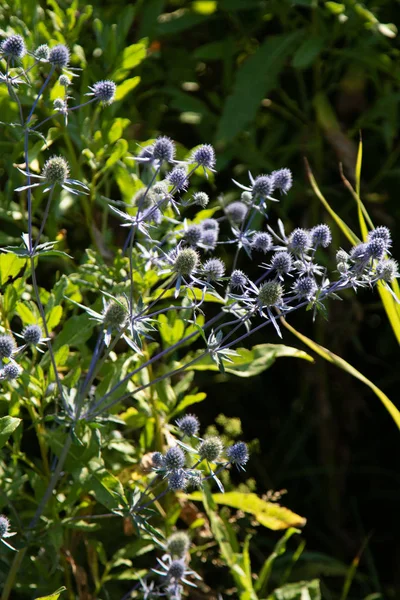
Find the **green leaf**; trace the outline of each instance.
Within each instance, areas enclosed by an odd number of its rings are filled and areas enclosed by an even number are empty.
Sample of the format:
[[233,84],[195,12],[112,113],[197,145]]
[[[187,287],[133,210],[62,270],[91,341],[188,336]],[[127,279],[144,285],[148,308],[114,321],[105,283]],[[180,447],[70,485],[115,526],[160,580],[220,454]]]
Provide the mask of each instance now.
[[288,540],[296,533],[300,533],[298,529],[293,528],[289,528],[285,533],[281,539],[277,543],[273,551],[268,557],[265,561],[261,570],[257,581],[255,585],[256,590],[262,595],[265,591],[267,587],[273,564],[276,558],[281,555],[286,551],[286,545]]
[[196,403],[202,402],[206,397],[206,393],[200,392],[196,394],[186,395],[181,402],[180,401],[176,408],[170,416],[171,420],[177,413],[181,412],[190,406]]
[[62,592],[66,591],[68,589],[64,586],[63,586],[59,588],[52,594],[44,597],[39,597],[34,600],[58,600],[58,599]]
[[110,510],[113,510],[127,505],[127,502],[121,482],[113,475],[105,469],[102,460],[94,458],[89,462],[88,467],[91,474],[89,486],[90,491],[94,493],[96,500],[105,506]]
[[22,420],[18,418],[7,416],[0,418],[0,448],[2,448],[7,441],[11,435],[16,429],[18,427]]
[[122,53],[121,59],[117,68],[113,74],[112,79],[118,82],[125,79],[130,70],[131,70],[138,65],[145,59],[147,52],[147,40],[142,40],[141,42],[131,45],[125,48]]
[[141,78],[139,76],[135,76],[135,77],[127,79],[117,86],[115,97],[115,101],[123,100],[133,89],[137,87],[140,82]]
[[319,37],[310,37],[305,39],[298,49],[295,53],[292,62],[292,66],[297,69],[304,69],[308,67],[312,64],[323,48],[325,43],[323,38]]
[[[241,377],[251,377],[260,374],[271,366],[277,358],[285,357],[298,358],[313,362],[313,358],[308,354],[295,348],[279,344],[261,344],[254,346],[251,350],[244,348],[236,349],[238,356],[230,356],[231,362],[224,365],[225,371]],[[209,355],[190,366],[190,370],[207,371],[205,370],[219,371],[219,368]],[[183,358],[182,365],[186,362],[194,358],[190,355]],[[200,355],[203,351],[198,352]]]
[[90,320],[88,315],[86,313],[81,315],[71,317],[65,324],[62,329],[62,330],[57,336],[54,343],[54,350],[66,344],[70,346],[78,346],[86,342],[90,338],[92,331],[95,326],[94,322]]
[[311,581],[302,581],[285,585],[275,590],[268,598],[268,600],[321,600],[321,594],[319,580],[313,580]]
[[60,322],[62,315],[62,307],[59,305],[55,306],[54,306],[46,317],[47,326],[50,332],[51,331],[60,323]]
[[228,142],[234,139],[236,135],[243,131],[254,118],[262,100],[277,84],[279,75],[283,68],[287,58],[300,39],[304,35],[304,31],[297,31],[289,34],[269,37],[258,49],[255,54],[248,58],[239,69],[232,94],[228,98],[225,104],[220,122],[217,130],[216,139]]
[[7,282],[9,278],[12,278],[16,276],[26,264],[26,261],[11,253],[7,253],[5,254],[0,254],[0,284],[3,285]]
[[[274,502],[270,502],[263,500],[253,493],[231,492],[223,493],[212,494],[212,498],[214,503],[228,506],[242,510],[253,515],[256,520],[262,525],[272,530],[280,530],[292,527],[303,527],[307,520],[288,509]],[[200,500],[202,496],[201,492],[194,492],[188,496],[194,500]]]

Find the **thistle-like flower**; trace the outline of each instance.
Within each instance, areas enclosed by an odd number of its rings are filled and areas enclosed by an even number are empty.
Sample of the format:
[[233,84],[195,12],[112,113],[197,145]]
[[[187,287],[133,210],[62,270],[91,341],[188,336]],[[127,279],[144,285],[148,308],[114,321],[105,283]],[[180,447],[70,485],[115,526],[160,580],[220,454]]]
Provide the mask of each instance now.
[[8,518],[3,515],[0,515],[0,541],[10,549],[16,551],[16,549],[6,541],[6,538],[12,537],[13,536],[17,534],[14,532],[10,532],[10,523],[8,519]]
[[[47,192],[53,189],[58,185],[67,191],[75,195],[83,194],[87,194],[89,189],[88,186],[77,180],[69,178],[69,164],[62,156],[53,156],[45,162],[41,175],[37,175],[25,172],[19,169],[21,173],[28,177],[43,180],[43,182],[32,183],[18,188],[15,191],[19,192],[37,187],[45,187],[44,192]],[[77,186],[82,189],[75,189],[70,186]]]
[[21,35],[15,34],[8,37],[1,43],[0,48],[0,53],[6,58],[12,61],[19,60],[26,54],[26,49],[24,40]]
[[113,81],[109,80],[103,80],[96,82],[93,86],[89,86],[90,92],[84,95],[90,96],[99,101],[105,106],[112,104],[114,100],[116,92],[116,85]]
[[48,57],[48,60],[54,67],[62,69],[68,66],[70,59],[70,53],[68,47],[62,44],[59,44],[50,49]]

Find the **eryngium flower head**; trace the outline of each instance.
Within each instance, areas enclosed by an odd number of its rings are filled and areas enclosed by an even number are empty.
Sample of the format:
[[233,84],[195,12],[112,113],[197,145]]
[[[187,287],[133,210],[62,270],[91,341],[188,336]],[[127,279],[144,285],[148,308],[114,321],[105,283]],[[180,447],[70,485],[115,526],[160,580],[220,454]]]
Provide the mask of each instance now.
[[231,275],[230,282],[232,288],[235,289],[242,288],[246,285],[247,281],[247,277],[246,276],[241,270],[234,270]]
[[214,148],[210,144],[205,144],[198,147],[193,153],[191,159],[191,163],[197,164],[206,168],[213,169],[216,161]]
[[281,304],[282,301],[283,291],[282,285],[278,282],[274,280],[265,282],[259,289],[258,298],[259,302],[262,307],[270,307]]
[[203,483],[202,477],[200,472],[191,472],[186,479],[186,486],[187,488],[200,489],[202,488]]
[[174,269],[177,274],[181,276],[186,276],[191,274],[196,268],[199,262],[199,257],[196,251],[191,248],[185,248],[177,253],[174,263]]
[[27,326],[23,332],[23,338],[26,344],[30,344],[34,345],[38,344],[42,337],[42,332],[41,328],[37,325],[34,324],[32,325]]
[[176,559],[178,560],[173,560],[170,565],[167,573],[167,577],[174,580],[178,581],[184,576],[186,568],[186,566],[183,560],[180,560]]
[[366,252],[368,256],[374,259],[381,259],[384,255],[387,248],[387,245],[385,240],[379,237],[375,237],[370,240],[366,245]]
[[43,44],[38,46],[34,53],[35,57],[39,60],[47,61],[49,57],[50,52],[50,48],[47,44]]
[[225,273],[225,264],[221,259],[217,258],[211,258],[204,263],[203,268],[203,272],[206,276],[209,281],[215,281],[223,277]]
[[153,158],[162,161],[170,162],[173,161],[175,154],[175,148],[174,144],[171,139],[165,136],[161,136],[156,139],[153,146]]
[[63,68],[68,66],[70,58],[70,53],[68,47],[62,44],[59,44],[50,49],[48,59],[51,64],[56,67]]
[[185,457],[184,453],[179,446],[174,446],[169,448],[165,455],[164,460],[164,465],[166,469],[171,470],[177,470],[182,468],[185,464]]
[[321,246],[325,248],[329,246],[332,240],[331,232],[329,226],[325,224],[321,224],[314,227],[311,231],[311,241],[314,248]]
[[22,371],[22,370],[19,366],[12,362],[11,362],[4,366],[4,367],[1,372],[1,374],[4,378],[8,380],[12,380],[17,379],[20,375]]
[[388,283],[389,283],[395,278],[399,276],[398,269],[398,263],[393,259],[385,259],[387,260],[382,260],[378,263],[376,268],[376,272],[380,279]]
[[209,462],[213,462],[217,460],[220,456],[223,450],[223,444],[220,438],[216,436],[212,436],[203,440],[199,446],[197,450],[200,458]]
[[127,317],[127,308],[122,300],[121,303],[111,300],[107,306],[104,313],[103,318],[104,325],[110,327],[117,328],[123,325]]
[[200,191],[193,194],[193,200],[194,204],[201,206],[203,209],[207,206],[209,202],[209,198],[208,194],[205,193]]
[[0,337],[0,359],[5,358],[10,358],[12,355],[16,347],[16,345],[15,341],[13,337],[8,335],[3,335],[1,336]]
[[226,453],[228,458],[230,462],[237,465],[242,466],[247,463],[249,458],[249,454],[247,446],[244,442],[237,442],[227,449]]
[[253,235],[252,241],[252,248],[258,251],[267,252],[271,249],[272,245],[272,239],[271,235],[265,232],[258,232]]
[[310,247],[311,242],[309,232],[305,230],[300,228],[296,228],[292,233],[289,239],[289,248],[296,254],[302,254],[307,251]]
[[367,255],[367,244],[365,243],[360,243],[352,248],[350,252],[350,258],[355,262],[361,259],[365,259]]
[[390,248],[391,244],[391,234],[389,229],[385,226],[378,226],[377,228],[369,232],[368,237],[368,241],[370,241],[378,238],[383,240],[386,244],[386,248]]
[[191,224],[193,225],[188,226],[184,233],[184,237],[187,243],[193,246],[194,246],[199,242],[200,242],[202,235],[202,230],[201,226],[196,224]]
[[8,532],[9,534],[10,524],[8,518],[3,515],[0,515],[0,539],[7,537]]
[[184,470],[176,470],[171,472],[168,476],[168,485],[169,489],[173,491],[177,491],[184,490],[187,486],[187,480],[186,475]]
[[67,88],[71,84],[71,80],[70,79],[67,75],[63,74],[61,74],[58,81],[61,86]]
[[65,111],[67,106],[65,100],[62,98],[56,98],[53,102],[53,106],[55,110],[61,111]]
[[232,222],[236,224],[241,224],[245,218],[247,213],[248,209],[247,205],[243,202],[239,201],[235,201],[228,205],[225,209],[225,213]]
[[266,175],[261,175],[256,177],[254,183],[252,187],[252,191],[253,197],[265,198],[271,195],[273,189],[273,185],[271,177]]
[[59,156],[53,156],[45,162],[41,175],[46,179],[46,182],[52,186],[58,184],[63,184],[69,175],[69,166],[67,161],[63,157]]
[[217,220],[212,218],[209,218],[202,221],[201,224],[203,231],[212,230],[219,232],[219,224]]
[[188,186],[188,181],[186,168],[178,166],[168,173],[167,178],[170,184],[174,186],[177,191],[186,190]]
[[21,59],[25,55],[26,51],[24,40],[21,35],[16,34],[8,37],[1,43],[1,51],[7,58],[14,59]]
[[88,86],[94,97],[105,105],[110,105],[113,101],[115,96],[116,90],[116,85],[113,81],[109,80],[104,80],[96,82],[93,86]]
[[163,468],[165,464],[165,458],[161,452],[154,452],[152,455],[152,462],[154,467],[157,468]]
[[278,274],[282,274],[282,275],[286,274],[290,272],[292,268],[292,257],[288,252],[284,251],[279,251],[273,255],[271,262],[271,268],[275,270]]
[[189,537],[184,531],[179,531],[169,536],[166,543],[167,549],[171,556],[184,557],[186,554],[190,546],[190,541]]
[[243,191],[241,194],[241,201],[245,203],[246,204],[252,204],[253,200],[253,196],[251,192],[247,191]]
[[137,191],[134,195],[131,202],[141,210],[151,207],[154,203],[155,198],[152,190],[148,190],[147,187],[143,187]]
[[278,189],[282,192],[286,194],[292,186],[292,174],[289,168],[282,168],[271,173],[272,184],[274,189]]
[[293,287],[294,291],[301,297],[310,298],[315,295],[316,290],[317,291],[318,287],[316,283],[314,278],[309,276],[303,276],[298,279],[295,283]]
[[218,230],[214,229],[210,229],[203,231],[202,235],[201,242],[206,249],[210,249],[211,250],[215,249],[216,246],[218,241]]
[[336,256],[336,261],[337,265],[347,265],[349,257],[349,255],[343,250],[341,249],[337,251]]
[[176,421],[177,425],[184,435],[191,437],[197,434],[199,430],[200,424],[198,418],[194,415],[189,414]]

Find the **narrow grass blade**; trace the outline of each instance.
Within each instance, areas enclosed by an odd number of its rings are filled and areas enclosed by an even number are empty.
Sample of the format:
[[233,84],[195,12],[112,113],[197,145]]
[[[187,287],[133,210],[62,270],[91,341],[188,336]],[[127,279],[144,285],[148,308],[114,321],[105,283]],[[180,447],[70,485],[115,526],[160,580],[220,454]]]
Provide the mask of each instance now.
[[287,323],[283,317],[281,317],[281,321],[285,328],[290,331],[299,339],[323,358],[333,364],[345,371],[368,386],[379,398],[393,419],[399,429],[400,429],[400,412],[390,399],[374,384],[346,361],[329,350],[315,342],[299,332],[293,327]]

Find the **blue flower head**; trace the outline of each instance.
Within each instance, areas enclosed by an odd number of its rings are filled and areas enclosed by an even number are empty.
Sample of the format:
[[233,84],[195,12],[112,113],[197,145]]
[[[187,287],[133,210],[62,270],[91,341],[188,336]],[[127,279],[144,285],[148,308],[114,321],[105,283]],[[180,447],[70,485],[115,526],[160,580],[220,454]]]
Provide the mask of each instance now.
[[253,197],[257,197],[264,198],[270,196],[273,190],[273,182],[270,176],[264,175],[260,175],[255,178],[254,183],[252,187],[252,191]]
[[194,415],[186,415],[175,422],[183,434],[189,437],[196,436],[199,430],[200,424],[198,418]]
[[175,152],[175,148],[174,144],[171,139],[165,136],[161,136],[156,139],[153,146],[153,158],[160,161],[171,162],[174,160]]
[[225,213],[232,222],[236,224],[241,224],[244,220],[248,211],[247,205],[243,202],[239,201],[235,201],[228,205],[225,209]]
[[278,189],[282,192],[286,194],[292,186],[292,182],[293,180],[291,171],[287,168],[282,168],[271,173],[271,177],[274,189]]
[[205,144],[198,147],[193,153],[190,162],[211,170],[213,170],[216,161],[214,148],[209,144]]
[[115,97],[116,89],[116,85],[113,81],[109,80],[103,80],[95,83],[93,86],[88,86],[92,93],[86,94],[92,96],[103,103],[103,105],[110,105],[113,101]]
[[14,352],[16,348],[16,344],[14,338],[11,336],[7,335],[3,335],[1,336],[0,337],[0,359],[5,358],[10,358]]
[[252,247],[254,250],[261,251],[264,253],[268,252],[272,246],[272,239],[271,235],[265,232],[256,232],[252,239]]
[[249,454],[247,446],[244,442],[237,442],[228,448],[226,452],[228,459],[231,463],[241,467],[247,463],[249,458]]
[[177,470],[182,468],[185,464],[185,457],[184,453],[179,446],[174,446],[169,448],[165,455],[164,460],[164,465],[167,470]]
[[314,248],[321,246],[325,248],[329,246],[332,240],[332,235],[329,226],[325,224],[321,224],[314,227],[311,231],[311,241]]
[[178,166],[168,173],[167,178],[170,184],[173,185],[176,191],[186,190],[188,186],[188,181],[186,168]]
[[26,53],[26,49],[24,39],[19,34],[15,34],[6,38],[1,44],[1,53],[7,58],[13,60],[17,60],[22,58]]
[[70,53],[68,47],[62,44],[59,44],[50,49],[48,60],[54,67],[63,68],[68,66],[70,58]]

